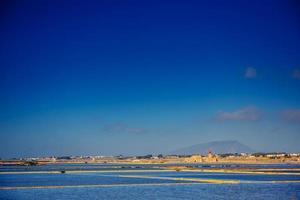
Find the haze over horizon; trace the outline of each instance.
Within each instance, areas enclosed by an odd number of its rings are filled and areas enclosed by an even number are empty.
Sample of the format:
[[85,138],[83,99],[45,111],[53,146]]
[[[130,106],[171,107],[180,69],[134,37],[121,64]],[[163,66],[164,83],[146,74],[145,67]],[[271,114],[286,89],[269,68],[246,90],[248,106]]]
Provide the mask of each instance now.
[[195,2],[165,1],[46,1],[8,1],[1,6],[0,57],[0,158],[31,156],[60,155],[137,155],[161,153],[205,142],[224,140],[236,140],[259,151],[275,151],[300,152],[300,23],[299,4],[295,1],[258,1],[219,0]]

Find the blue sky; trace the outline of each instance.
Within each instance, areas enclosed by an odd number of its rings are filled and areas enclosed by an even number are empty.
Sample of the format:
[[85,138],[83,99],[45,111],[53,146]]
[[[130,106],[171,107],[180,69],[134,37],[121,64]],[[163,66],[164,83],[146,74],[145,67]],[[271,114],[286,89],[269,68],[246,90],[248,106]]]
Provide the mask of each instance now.
[[300,36],[299,5],[294,1],[225,1],[219,0],[205,1],[50,1],[8,1],[1,6],[0,59],[0,134],[1,140],[0,157],[40,156],[45,155],[84,155],[100,154],[104,155],[129,154],[164,153],[185,146],[217,140],[237,140],[259,151],[300,151]]

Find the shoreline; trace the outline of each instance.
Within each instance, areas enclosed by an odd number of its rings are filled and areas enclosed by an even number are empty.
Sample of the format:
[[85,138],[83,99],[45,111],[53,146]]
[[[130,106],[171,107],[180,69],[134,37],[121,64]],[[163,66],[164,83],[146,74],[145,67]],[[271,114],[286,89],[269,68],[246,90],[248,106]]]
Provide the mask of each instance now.
[[113,161],[113,162],[91,161],[58,161],[54,162],[48,161],[38,161],[33,165],[32,165],[25,164],[29,162],[25,161],[0,161],[0,166],[34,166],[47,165],[68,164],[87,164],[91,165],[93,164],[98,165],[96,164],[111,165],[300,165],[300,162],[258,162],[260,161],[254,162],[239,161],[233,162],[228,161],[226,162],[149,162],[151,161],[143,162],[129,162],[131,161],[123,162]]

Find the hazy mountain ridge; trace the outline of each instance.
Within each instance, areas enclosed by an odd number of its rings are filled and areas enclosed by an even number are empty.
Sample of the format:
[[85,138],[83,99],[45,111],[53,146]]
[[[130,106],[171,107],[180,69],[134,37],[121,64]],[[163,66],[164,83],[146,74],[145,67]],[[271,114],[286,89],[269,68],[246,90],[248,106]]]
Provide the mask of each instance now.
[[227,140],[229,141],[216,141],[205,143],[198,144],[179,149],[169,152],[172,154],[182,155],[199,154],[207,154],[210,149],[213,153],[219,154],[232,153],[252,153],[256,151],[254,150],[248,146],[237,141],[231,140]]

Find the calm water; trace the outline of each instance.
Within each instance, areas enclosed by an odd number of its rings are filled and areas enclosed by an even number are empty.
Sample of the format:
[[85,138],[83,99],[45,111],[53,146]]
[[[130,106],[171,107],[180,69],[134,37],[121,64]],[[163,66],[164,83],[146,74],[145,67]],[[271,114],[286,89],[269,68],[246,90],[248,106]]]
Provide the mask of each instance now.
[[[39,200],[52,199],[59,199],[63,200],[76,199],[80,200],[87,199],[169,199],[273,199],[300,199],[300,183],[275,183],[271,181],[300,181],[300,175],[261,175],[210,173],[188,172],[166,172],[162,171],[156,172],[122,172],[90,173],[86,172],[78,173],[67,173],[63,174],[52,174],[48,173],[32,174],[0,174],[0,188],[11,187],[5,190],[0,189],[0,199],[15,200],[24,200],[35,199]],[[0,167],[0,171],[4,172],[15,171],[30,171],[73,170],[118,169],[116,170],[131,169],[144,169],[142,165],[136,168],[136,166],[126,166],[124,169],[117,165],[50,165],[46,166],[24,167]],[[184,180],[173,180],[173,178],[190,178],[207,179],[230,180],[239,180],[241,184],[196,184],[190,181]],[[291,168],[290,165],[270,165],[266,166],[260,165],[255,166],[247,166],[261,169],[268,168],[280,168],[284,169]],[[36,186],[68,186],[60,188],[33,188]],[[18,189],[14,187],[26,187],[28,188]],[[147,169],[153,167],[158,166],[146,166]],[[294,168],[299,168],[299,166],[292,166]]]

